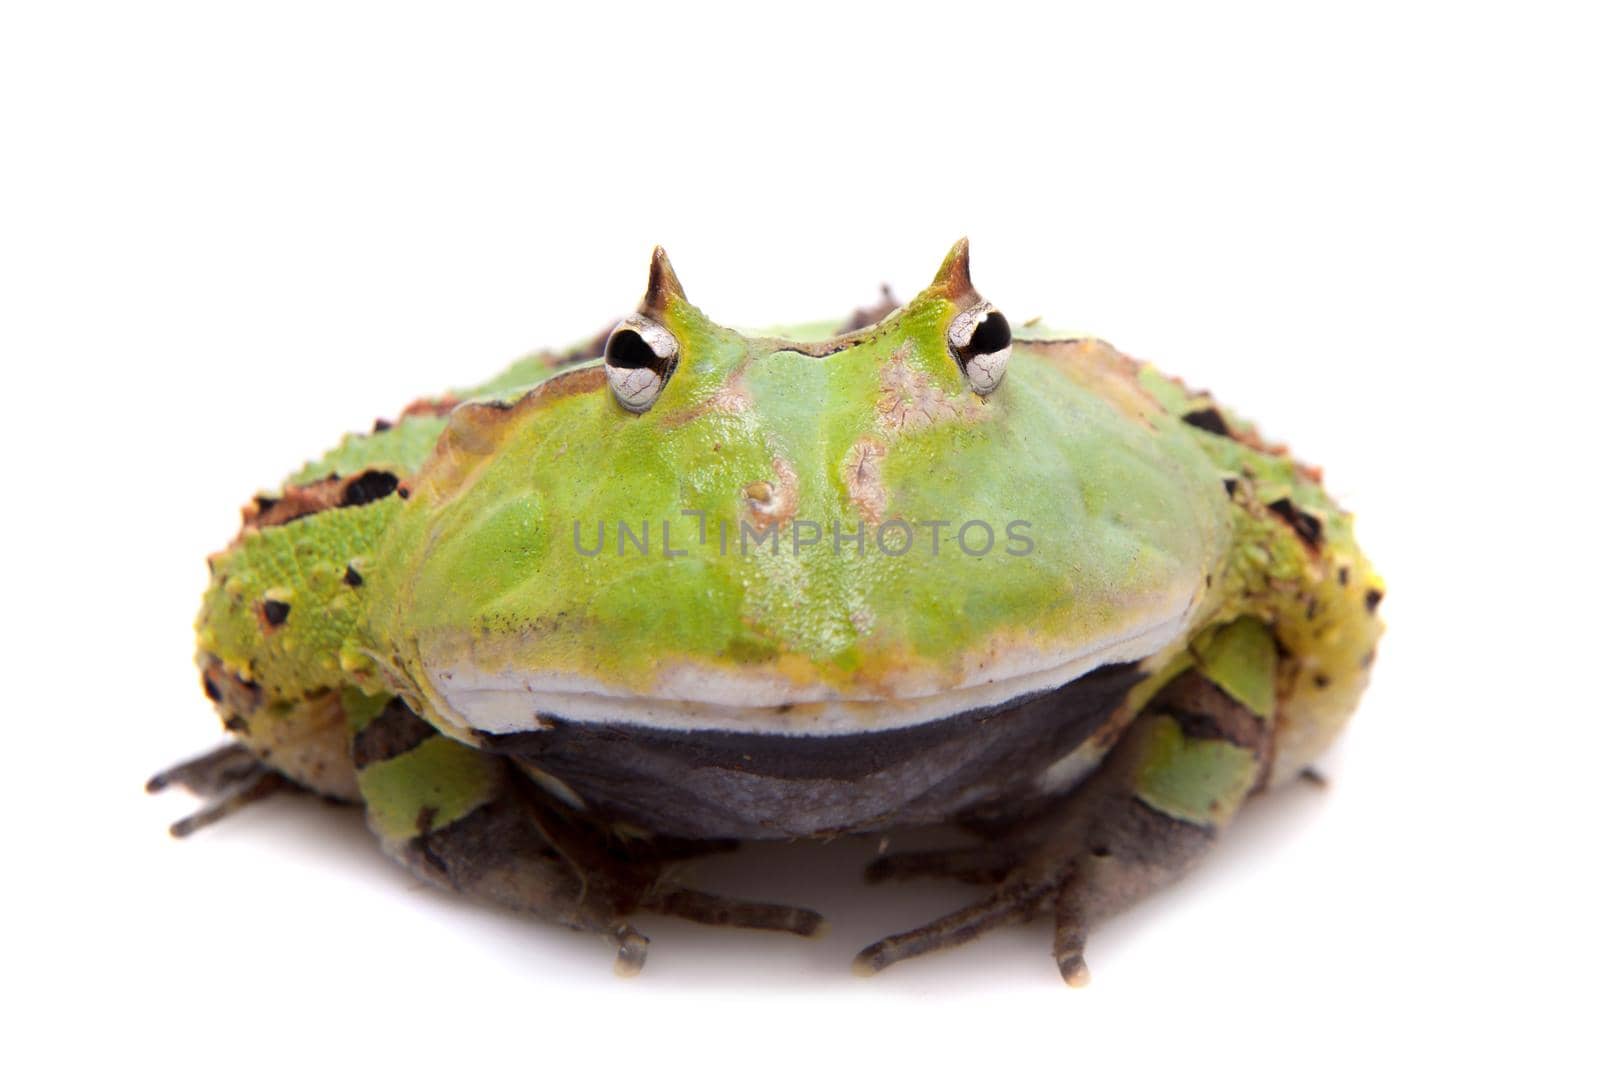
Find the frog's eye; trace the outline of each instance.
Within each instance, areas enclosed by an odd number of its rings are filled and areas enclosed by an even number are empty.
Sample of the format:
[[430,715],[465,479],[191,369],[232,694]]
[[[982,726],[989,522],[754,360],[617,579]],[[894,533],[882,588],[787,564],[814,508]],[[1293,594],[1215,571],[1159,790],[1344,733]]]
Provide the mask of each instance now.
[[633,413],[642,413],[652,406],[678,363],[679,344],[672,333],[655,321],[640,315],[631,315],[618,324],[606,342],[604,357],[605,372],[612,391],[621,406]]
[[948,343],[951,353],[975,393],[981,396],[994,392],[1004,376],[1011,351],[1011,330],[1005,317],[991,305],[984,303],[960,313],[952,321],[948,331]]

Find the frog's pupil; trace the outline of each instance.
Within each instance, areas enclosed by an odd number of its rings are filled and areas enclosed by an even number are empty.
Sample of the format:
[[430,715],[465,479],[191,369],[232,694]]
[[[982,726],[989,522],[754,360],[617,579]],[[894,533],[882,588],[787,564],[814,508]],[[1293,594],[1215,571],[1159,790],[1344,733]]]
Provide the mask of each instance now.
[[654,366],[661,361],[649,344],[638,332],[626,329],[616,331],[608,341],[605,354],[605,363],[621,369],[636,369]]
[[961,355],[967,358],[999,352],[1011,343],[1011,333],[1008,322],[1000,312],[991,310],[977,326]]

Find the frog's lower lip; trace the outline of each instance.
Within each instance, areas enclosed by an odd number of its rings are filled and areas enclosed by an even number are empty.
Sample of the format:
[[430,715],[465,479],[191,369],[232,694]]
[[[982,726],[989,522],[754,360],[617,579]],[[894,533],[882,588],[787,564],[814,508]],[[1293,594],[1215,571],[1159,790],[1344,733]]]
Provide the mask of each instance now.
[[840,693],[819,686],[799,687],[768,675],[713,667],[683,666],[664,672],[655,693],[629,692],[579,674],[509,669],[489,673],[473,666],[427,666],[428,681],[444,707],[437,710],[466,729],[491,735],[540,729],[542,716],[573,722],[636,724],[678,730],[717,730],[803,736],[857,733],[914,726],[977,709],[1004,705],[1026,696],[1056,689],[1101,666],[1142,660],[1174,644],[1188,624],[1188,611],[1150,621],[1091,645],[1064,650],[1031,650],[962,685],[940,689],[931,685],[894,695]]

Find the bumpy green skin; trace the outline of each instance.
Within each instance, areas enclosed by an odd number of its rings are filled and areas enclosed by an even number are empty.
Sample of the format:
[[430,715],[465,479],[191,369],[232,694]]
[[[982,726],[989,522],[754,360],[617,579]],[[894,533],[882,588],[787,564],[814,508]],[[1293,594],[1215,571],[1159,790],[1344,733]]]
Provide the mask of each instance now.
[[[826,359],[798,351],[799,339],[750,338],[714,324],[672,287],[654,312],[681,344],[680,364],[655,406],[640,416],[620,408],[586,347],[531,357],[452,403],[425,404],[384,430],[352,437],[290,478],[284,496],[380,470],[398,478],[396,491],[368,504],[326,507],[278,525],[257,522],[273,509],[255,505],[237,542],[218,555],[198,626],[201,662],[230,727],[264,757],[318,790],[365,801],[373,827],[391,843],[463,817],[494,795],[495,768],[471,748],[475,736],[436,693],[433,671],[465,663],[479,670],[567,671],[648,696],[686,667],[856,697],[958,688],[995,661],[1089,644],[1178,605],[1188,610],[1184,632],[1145,663],[1151,674],[1118,715],[1124,729],[1167,683],[1192,667],[1260,719],[1264,741],[1188,737],[1169,719],[1141,729],[1132,789],[1150,807],[1193,825],[1222,825],[1251,790],[1300,771],[1338,732],[1366,683],[1380,627],[1373,610],[1382,588],[1315,473],[1261,443],[1249,426],[1182,385],[1092,339],[1019,339],[999,390],[976,397],[949,354],[945,333],[964,298],[949,261],[933,287]],[[935,567],[924,550],[893,556],[869,537],[862,552],[716,552],[718,528],[773,528],[788,544],[802,518],[829,533],[904,518],[926,545],[924,522],[984,520],[997,532],[1026,519],[1032,553],[966,555],[945,526]],[[307,771],[304,750],[326,744],[330,705],[354,737],[395,693],[444,735],[355,774]],[[686,556],[606,550],[593,559],[573,550],[573,523],[592,546],[596,521],[650,524],[656,540],[664,518]],[[1082,758],[1102,758],[1118,736],[1110,730]]]
[[[348,434],[338,446],[293,474],[276,495],[259,497],[245,509],[245,525],[235,543],[209,560],[212,577],[197,624],[199,657],[208,690],[230,730],[266,760],[305,786],[341,799],[361,800],[363,789],[348,762],[328,755],[330,746],[343,751],[351,737],[389,700],[372,668],[358,624],[370,598],[368,581],[383,564],[377,548],[410,494],[405,486],[431,453],[448,420],[435,412],[453,401],[420,402],[416,411],[364,434]],[[400,491],[362,506],[330,506],[282,524],[259,526],[263,501],[289,499],[299,490],[373,471],[388,472],[400,479]],[[525,391],[585,349],[529,356],[486,385],[460,392],[463,398],[490,395],[499,390]],[[377,826],[394,825],[384,817],[392,804],[414,822],[417,806],[431,795],[434,784],[418,781],[415,795],[396,801],[396,789],[368,790],[367,804]],[[282,623],[270,624],[263,607],[271,600],[289,607]]]
[[[1274,783],[1299,773],[1331,743],[1355,707],[1368,681],[1382,627],[1375,612],[1385,587],[1355,542],[1352,518],[1324,492],[1319,471],[1298,464],[1282,450],[1262,444],[1251,425],[1226,410],[1220,411],[1233,435],[1201,433],[1197,439],[1232,490],[1233,546],[1212,616],[1191,644],[1205,665],[1206,632],[1240,616],[1261,620],[1285,652],[1276,679]],[[1169,411],[1182,415],[1216,409],[1206,394],[1194,394],[1146,365],[1139,370],[1139,383]],[[1285,501],[1314,524],[1319,535],[1310,542],[1282,512]]]

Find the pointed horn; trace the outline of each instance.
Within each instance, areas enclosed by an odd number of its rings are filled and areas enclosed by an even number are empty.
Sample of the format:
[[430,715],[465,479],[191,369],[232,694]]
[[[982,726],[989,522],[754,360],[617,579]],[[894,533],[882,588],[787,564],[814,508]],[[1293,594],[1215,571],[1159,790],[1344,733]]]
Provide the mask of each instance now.
[[666,310],[669,300],[686,301],[685,294],[663,248],[658,245],[654,248],[646,292],[640,306],[640,312],[657,317]]
[[976,298],[976,291],[971,281],[969,262],[969,241],[964,237],[957,241],[945,258],[934,279],[932,286],[941,290],[951,299],[961,303],[963,298]]

